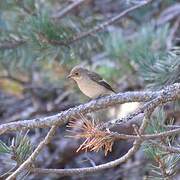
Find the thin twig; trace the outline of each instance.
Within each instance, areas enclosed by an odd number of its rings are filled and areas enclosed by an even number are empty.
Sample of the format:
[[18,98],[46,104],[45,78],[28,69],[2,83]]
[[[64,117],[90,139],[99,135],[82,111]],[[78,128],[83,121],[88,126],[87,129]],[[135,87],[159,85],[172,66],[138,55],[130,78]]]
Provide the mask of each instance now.
[[[146,140],[158,138],[165,137],[177,134],[180,134],[180,128],[172,130],[171,130],[159,133],[153,134],[140,135],[142,136],[140,137],[144,140]],[[138,139],[139,137],[135,135],[117,134],[119,133],[117,133],[111,132],[112,137],[114,137],[116,139],[121,139],[119,140],[126,139]]]
[[[106,21],[85,32],[82,32],[78,34],[66,41],[67,46],[68,45],[84,38],[86,38],[86,37],[103,30],[108,26],[118,21],[118,20],[126,15],[131,12],[137,9],[146,5],[152,1],[153,0],[148,0],[144,3],[142,3],[135,5],[134,6],[127,9],[117,15]],[[59,45],[63,44],[61,43],[63,42],[59,41]],[[58,45],[58,41],[56,41],[56,45]]]
[[12,168],[5,173],[1,175],[0,174],[0,179],[3,180],[9,176],[11,173],[12,175],[12,172],[16,170],[18,166],[16,164],[16,166]]
[[68,46],[69,48],[69,45],[73,43],[89,36],[100,31],[102,31],[108,26],[118,21],[118,20],[126,15],[131,12],[137,9],[146,5],[152,1],[153,0],[148,0],[144,3],[142,3],[135,5],[134,6],[127,9],[117,15],[106,21],[85,32],[82,32],[65,41],[52,40],[45,38],[46,42],[47,42],[53,45],[62,46],[62,45],[64,46]]
[[170,180],[170,178],[169,178],[167,173],[166,170],[166,165],[164,161],[165,160],[158,157],[156,158],[157,160],[156,161],[158,162],[161,173],[162,176],[164,180]]
[[83,173],[92,173],[97,172],[102,170],[111,168],[116,166],[127,160],[139,149],[140,145],[140,143],[136,143],[125,155],[120,158],[105,164],[100,165],[93,167],[82,168],[68,169],[44,169],[38,168],[32,169],[32,171],[30,172],[37,173],[41,173],[46,174],[53,173],[63,175],[73,175]]
[[0,42],[0,50],[8,49],[12,49],[17,48],[17,47],[22,45],[26,43],[26,41],[24,40],[21,40],[17,41],[8,41]]
[[26,82],[11,75],[2,75],[1,77],[0,75],[0,79],[7,79],[15,82],[21,85],[25,85],[26,83]]
[[[108,26],[116,22],[121,18],[128,14],[129,13],[133,11],[150,3],[153,0],[148,0],[144,3],[141,3],[127,9],[117,15],[106,21],[85,32],[82,32],[78,34],[73,36],[74,37],[67,39],[69,40],[64,41],[52,40],[45,38],[47,42],[53,45],[61,46],[65,46],[69,47],[69,45],[77,41],[87,37],[93,34],[103,30]],[[23,44],[27,42],[24,40],[20,40],[22,41],[12,42],[0,42],[0,50],[3,49],[8,49],[17,48],[18,46]],[[63,14],[63,16],[65,12],[66,13],[65,11]]]
[[[157,142],[150,140],[149,141],[151,144],[160,148],[171,153],[176,153],[180,154],[180,148],[171,146],[167,146]],[[180,130],[179,133],[180,135]]]
[[166,45],[168,50],[170,50],[172,48],[173,44],[173,40],[176,33],[180,25],[180,16],[175,22],[173,26],[170,31],[169,36],[167,38]]
[[36,158],[41,151],[51,140],[54,134],[57,127],[56,126],[52,126],[52,127],[46,136],[44,140],[40,142],[40,143],[34,151],[30,156],[25,162],[21,164],[19,168],[17,168],[17,170],[10,175],[6,180],[12,180],[16,178],[19,173],[20,173],[33,163],[36,159]]
[[60,19],[61,18],[71,11],[78,6],[86,1],[87,0],[77,0],[75,1],[71,4],[62,10],[60,10],[60,11],[55,13],[55,14],[52,15],[52,18],[56,18]]

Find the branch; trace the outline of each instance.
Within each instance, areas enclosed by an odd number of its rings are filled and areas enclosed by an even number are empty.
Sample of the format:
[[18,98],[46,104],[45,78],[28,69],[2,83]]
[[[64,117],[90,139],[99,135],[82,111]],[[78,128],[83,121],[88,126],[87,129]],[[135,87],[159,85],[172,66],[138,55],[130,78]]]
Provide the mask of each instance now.
[[[102,130],[104,128],[112,129],[110,128],[112,128],[118,124],[125,123],[128,121],[132,120],[133,119],[137,116],[141,114],[142,117],[141,118],[144,116],[144,111],[147,109],[151,108],[151,101],[146,103],[145,104],[134,112],[131,113],[125,117],[119,119],[108,121],[108,122],[101,125]],[[169,87],[164,88],[168,91]],[[166,99],[161,97],[162,99],[163,101],[163,98],[166,102]],[[161,94],[159,95],[161,96]]]
[[149,141],[151,145],[152,144],[154,146],[156,146],[162,149],[171,153],[175,153],[180,154],[180,148],[178,147],[167,146],[151,140]]
[[31,165],[35,160],[38,155],[47,144],[49,143],[53,136],[57,127],[56,126],[52,126],[52,127],[46,136],[44,140],[40,142],[40,143],[31,155],[25,162],[21,164],[19,168],[9,176],[6,180],[11,180],[16,179],[17,175]]
[[166,165],[163,159],[159,158],[156,156],[156,160],[157,158],[156,162],[157,162],[160,169],[161,175],[162,175],[162,179],[166,180],[170,180],[169,176],[166,170]]
[[[40,120],[32,120],[28,122],[32,125],[32,121],[34,121],[38,124],[42,123],[47,125],[47,121],[49,120],[51,125],[61,125],[68,121],[70,117],[77,115],[80,113],[86,113],[94,111],[114,105],[118,103],[137,101],[150,101],[148,108],[144,111],[145,117],[138,131],[138,138],[134,142],[133,146],[125,155],[120,158],[108,163],[93,167],[70,169],[65,170],[63,169],[32,169],[31,172],[42,173],[55,173],[63,175],[69,175],[83,173],[91,173],[95,172],[114,167],[127,160],[138,151],[143,141],[143,135],[144,131],[148,124],[150,120],[150,116],[154,109],[161,104],[171,101],[174,101],[180,98],[180,84],[178,83],[168,86],[164,90],[153,92],[149,91],[141,92],[134,92],[120,93],[115,95],[109,96],[95,100],[90,101],[89,103],[72,108],[57,115],[49,117]],[[33,162],[39,153],[49,140],[48,140],[51,133],[55,127],[53,126],[48,134],[45,139],[41,142],[33,153],[9,178],[10,179],[14,177],[20,172]],[[19,121],[15,123],[11,123],[6,127],[6,131],[8,131],[10,127],[14,130],[13,128],[17,127],[17,129],[21,127],[22,129],[24,122]],[[8,125],[6,124],[0,126],[2,131],[2,127]],[[25,123],[29,124],[26,120]]]
[[[134,155],[139,149],[143,141],[141,137],[140,137],[134,141],[133,146],[125,155],[120,158],[110,162],[100,165],[93,167],[82,168],[72,169],[43,169],[37,168],[33,170],[32,171],[32,172],[37,173],[54,173],[62,175],[73,175],[83,173],[92,173],[97,172],[114,167],[126,161]],[[142,134],[143,134],[145,129],[147,125],[146,121],[147,122],[149,120],[149,116],[150,116],[152,111],[156,108],[156,106],[152,106],[147,112],[146,116],[143,121],[141,127],[140,125],[139,133]]]
[[[143,134],[150,120],[150,118],[149,118],[151,114],[157,106],[166,102],[178,99],[180,98],[180,84],[175,84],[167,87],[166,87],[158,97],[151,101],[150,106],[145,111],[145,117],[138,131],[138,139],[135,140],[133,146],[125,155],[120,158],[108,163],[100,165],[93,167],[82,168],[72,169],[39,169],[41,168],[32,169],[32,172],[37,173],[54,173],[62,175],[73,175],[83,173],[92,173],[100,171],[106,169],[114,167],[127,160],[136,152],[137,152],[140,147],[142,142],[143,142]],[[177,90],[172,90],[172,88],[173,87]]]
[[15,82],[21,85],[25,85],[26,83],[26,82],[22,80],[12,76],[13,75],[7,74],[9,75],[4,75],[0,76],[0,79],[7,79]]
[[59,11],[61,12],[58,12],[51,16],[54,18],[61,18],[71,11],[72,10],[78,6],[86,1],[87,0],[77,0],[75,1],[71,4],[62,10]]
[[[93,35],[91,34],[96,33],[103,30],[108,26],[118,21],[118,20],[126,15],[131,12],[137,9],[146,5],[152,1],[153,0],[148,0],[144,3],[142,3],[135,5],[134,6],[127,9],[117,15],[106,21],[85,32],[82,32],[65,41],[52,40],[45,38],[47,42],[48,42],[53,45],[62,46],[62,45],[65,46],[69,46],[70,44],[87,37],[88,36]],[[65,13],[62,13],[62,17],[64,14]]]
[[[108,96],[101,98],[93,100],[85,104],[80,105],[57,114],[52,116],[42,118],[38,118],[31,120],[26,120],[14,122],[9,123],[0,125],[0,134],[1,134],[12,131],[25,130],[35,128],[45,128],[50,127],[54,125],[56,125],[60,126],[66,124],[72,117],[79,116],[79,114],[85,114],[107,108],[115,105],[124,103],[129,102],[145,102],[150,101],[156,98],[160,98],[160,103],[165,103],[171,101],[176,100],[180,98],[180,83],[176,83],[174,84],[166,87],[164,90],[152,92],[153,91],[131,92],[119,93],[114,95]],[[150,103],[147,107],[148,111],[150,109],[152,105]],[[158,106],[159,100],[155,100],[158,102],[155,102],[156,107]]]
[[[29,120],[18,121],[0,125],[0,135],[11,131],[25,130],[35,128],[47,128],[52,126],[53,125],[59,125],[59,126],[67,123],[71,118],[75,116],[79,116],[79,114],[85,114],[107,108],[111,106],[128,102],[144,102],[149,101],[163,93],[165,91],[158,91],[154,92],[150,91],[145,91],[143,92],[131,92],[119,93],[114,95],[108,96],[93,100],[87,103],[83,104],[80,105],[57,114],[51,116]],[[173,84],[175,85],[171,86],[174,91],[173,91],[175,94],[180,91],[180,84]]]
[[[129,8],[125,10],[119,14],[104,22],[85,32],[80,33],[78,34],[66,41],[67,46],[68,45],[74,42],[82,39],[87,37],[88,36],[93,35],[91,34],[96,33],[103,30],[108,26],[118,21],[118,20],[126,15],[131,12],[137,9],[146,5],[152,1],[153,0],[148,0],[144,3],[141,3]],[[56,41],[56,45],[62,45],[62,42],[60,41]]]
[[[65,41],[52,40],[45,38],[45,40],[49,43],[53,45],[62,46],[67,46],[67,48],[70,44],[87,37],[88,36],[93,35],[91,34],[96,33],[103,30],[108,26],[116,22],[121,18],[128,14],[129,13],[133,11],[150,3],[153,0],[148,0],[144,3],[141,3],[127,9],[116,16],[115,16],[108,20],[100,24],[89,30],[85,32],[80,33]],[[0,50],[3,49],[11,49],[16,48],[21,45],[27,42],[24,40],[20,40],[22,41],[10,42],[1,42],[0,45]],[[71,9],[67,10],[63,12],[62,13],[61,17],[62,15],[63,17],[64,13],[68,13]],[[78,5],[80,4],[75,4]],[[84,0],[80,0],[82,1]],[[77,3],[76,1],[75,3]],[[73,6],[72,8],[74,8]]]
[[175,22],[173,26],[170,31],[168,38],[167,36],[166,45],[167,49],[170,50],[172,48],[173,44],[173,40],[176,33],[180,25],[180,16]]
[[39,173],[48,174],[53,173],[61,175],[74,175],[84,173],[92,173],[97,172],[102,170],[111,168],[116,166],[127,160],[139,149],[140,145],[140,143],[136,143],[125,155],[120,158],[105,164],[100,165],[93,167],[82,168],[66,169],[44,169],[38,168],[32,169],[32,171],[30,172],[41,174]]
[[[172,130],[159,133],[153,134],[140,135],[142,136],[140,137],[144,140],[154,139],[157,138],[166,137],[171,135],[180,134],[180,128]],[[111,132],[112,137],[113,137],[118,140],[118,139],[122,140],[123,139],[138,139],[139,137],[135,135],[119,134],[115,132]]]
[[24,40],[19,40],[17,41],[8,41],[0,42],[0,50],[9,49],[13,49],[18,47],[19,46],[23,45],[23,44],[27,42]]

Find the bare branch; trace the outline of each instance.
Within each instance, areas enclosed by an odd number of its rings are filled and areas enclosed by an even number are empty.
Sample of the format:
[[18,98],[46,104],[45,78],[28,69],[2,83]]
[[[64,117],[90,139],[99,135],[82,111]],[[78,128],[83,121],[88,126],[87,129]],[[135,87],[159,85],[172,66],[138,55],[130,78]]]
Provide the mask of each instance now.
[[[175,100],[178,98],[180,98],[180,86],[177,87],[177,85],[180,85],[180,84],[175,84],[165,88],[165,90],[161,91],[161,94],[157,97],[150,101],[151,102],[147,109],[145,111],[145,116],[141,125],[138,131],[140,135],[134,142],[133,146],[125,155],[120,158],[108,163],[100,165],[93,167],[82,168],[72,169],[43,169],[35,168],[37,169],[32,169],[32,172],[37,173],[54,173],[62,175],[71,175],[83,173],[91,173],[114,167],[127,160],[135,153],[137,152],[140,147],[142,142],[143,142],[143,134],[150,120],[150,118],[149,118],[151,114],[157,106],[166,102],[170,101]],[[172,88],[173,87],[177,90],[172,90]]]
[[[63,41],[53,40],[47,39],[44,35],[44,39],[50,44],[60,46],[67,46],[67,48],[70,44],[87,37],[88,36],[93,35],[91,34],[96,33],[103,30],[108,26],[116,22],[121,18],[125,16],[129,13],[133,11],[150,3],[153,0],[148,0],[144,3],[141,3],[127,9],[122,12],[116,16],[115,16],[108,20],[100,24],[89,30],[85,32],[82,32],[78,34],[73,36],[74,37],[67,39],[69,40]],[[4,42],[0,42],[0,50],[17,48],[19,46],[27,42],[24,40],[20,40],[22,41]],[[68,8],[66,8],[68,9],[63,11],[65,12],[60,12],[63,14],[59,16],[61,17],[63,16],[71,10],[71,8],[75,8],[72,6]],[[86,0],[79,0],[79,3],[81,3]],[[78,5],[80,4],[75,4]],[[76,1],[75,3],[77,3]]]
[[[176,153],[180,154],[180,148],[171,146],[167,146],[157,142],[150,140],[149,141],[151,144],[160,148],[171,153]],[[180,130],[179,132],[178,135],[180,132]]]
[[[108,169],[116,166],[126,161],[130,158],[132,157],[132,155],[136,153],[139,149],[143,141],[141,137],[140,137],[134,141],[133,146],[125,155],[120,158],[105,164],[100,165],[93,167],[84,168],[70,169],[41,169],[37,168],[33,170],[32,171],[32,172],[37,173],[54,173],[64,175],[71,175],[83,173],[92,173],[104,170],[104,169]],[[138,133],[143,134],[145,129],[147,125],[146,121],[148,120],[145,120],[149,117],[150,113],[148,113],[146,117],[145,117],[141,126]],[[152,106],[152,109],[156,107],[154,106]]]
[[[73,175],[83,173],[93,173],[104,169],[109,168],[113,167],[117,165],[117,162],[121,163],[122,162],[126,160],[124,158],[120,158],[120,159],[113,161],[112,162],[90,168],[85,168],[67,169],[44,169],[38,168],[32,169],[32,172],[37,173],[47,174],[54,173],[61,175]],[[178,134],[180,131],[180,129],[176,129],[178,130],[169,131],[156,134],[145,135],[141,135],[141,138],[145,140],[146,139],[162,137],[168,136],[174,134]],[[137,151],[133,148],[129,150],[125,157],[128,158],[132,157],[131,156],[132,150],[133,152]],[[179,152],[179,147],[178,149],[176,148],[168,147],[168,149],[169,149],[175,153]],[[128,138],[134,138],[138,140],[139,140],[139,137],[135,136],[133,136],[127,135]],[[139,144],[135,144],[138,146],[134,148],[138,148]],[[162,148],[166,147],[167,148],[166,146],[161,146]],[[109,167],[108,166],[109,164]]]
[[135,144],[125,155],[120,158],[105,164],[100,165],[93,167],[82,168],[68,169],[43,169],[39,168],[31,169],[33,170],[31,172],[40,174],[38,173],[48,174],[53,173],[63,175],[73,175],[83,173],[92,173],[100,171],[106,169],[114,167],[129,159],[139,148],[140,146],[140,142],[139,142]]
[[9,49],[13,49],[18,47],[19,46],[23,45],[23,44],[27,42],[24,40],[13,41],[15,40],[12,41],[8,41],[0,42],[0,50]]
[[138,102],[148,101],[156,97],[160,94],[161,91],[155,92],[148,91],[146,92],[134,92],[118,93],[118,94],[105,97],[96,100],[96,99],[89,102],[67,110],[52,116],[41,118],[37,118],[32,120],[28,120],[18,121],[0,125],[0,134],[11,131],[26,130],[30,128],[45,128],[50,127],[57,124],[60,125],[67,123],[70,118],[76,116],[80,114],[86,114],[90,112],[97,111],[103,108],[105,108],[118,104],[122,103],[140,101]]
[[173,40],[176,33],[180,25],[180,16],[175,22],[171,30],[170,31],[169,35],[166,41],[166,45],[168,50],[170,50],[172,48],[173,44]]
[[[144,114],[144,111],[147,109],[151,108],[152,104],[152,101],[146,103],[145,104],[134,112],[130,113],[130,114],[123,118],[110,121],[108,121],[108,122],[101,125],[101,128],[107,128],[111,129],[113,127],[118,124],[121,124],[123,121],[123,123],[131,120],[137,116],[141,114],[143,118]],[[161,95],[159,96],[160,100],[161,98],[162,100],[163,101],[163,99],[166,101],[166,99],[165,98],[161,97],[160,97]],[[157,103],[160,101],[157,99],[155,103]],[[162,102],[160,103],[164,103]],[[168,90],[168,87],[167,88]]]
[[26,83],[27,82],[23,81],[22,80],[12,76],[13,75],[7,74],[9,75],[4,75],[0,76],[0,79],[7,79],[15,82],[21,85],[25,85]]
[[[171,130],[159,133],[153,134],[140,135],[142,136],[140,137],[144,140],[146,140],[158,138],[165,137],[177,134],[180,134],[180,128],[172,130]],[[112,137],[115,137],[113,138],[121,140],[124,139],[138,139],[139,137],[135,135],[119,134],[115,132],[111,132]]]
[[[104,22],[85,32],[80,33],[78,34],[66,41],[67,46],[68,45],[74,42],[87,37],[88,36],[93,35],[91,34],[96,33],[103,30],[108,26],[118,21],[118,20],[126,15],[131,12],[137,9],[146,5],[152,1],[153,0],[148,0],[147,2],[138,4],[133,6],[134,7],[131,7],[127,9],[119,14]],[[58,44],[58,41],[56,41],[56,45],[62,45],[62,43],[60,40]]]
[[[46,42],[52,45],[61,46],[65,46],[69,47],[69,45],[75,42],[84,38],[100,31],[102,31],[108,26],[118,21],[118,20],[126,15],[131,12],[137,9],[146,5],[152,1],[153,0],[148,0],[144,3],[141,3],[127,9],[117,15],[106,21],[85,32],[82,32],[78,34],[73,36],[74,37],[67,39],[69,40],[63,41],[47,39],[44,35],[41,34],[41,35],[45,41]],[[62,12],[62,17],[64,14],[64,12]],[[67,13],[69,11],[68,9]],[[66,14],[66,11],[65,12]]]
[[77,0],[75,1],[71,4],[62,10],[60,10],[60,11],[53,14],[52,17],[54,18],[58,18],[58,19],[63,17],[64,16],[72,10],[78,6],[86,1],[87,0]]
[[[35,128],[45,128],[50,127],[54,125],[56,125],[60,126],[67,123],[71,118],[79,115],[80,114],[85,114],[107,108],[115,105],[124,103],[129,102],[146,102],[156,98],[156,97],[160,98],[154,102],[153,103],[157,106],[161,103],[165,103],[171,101],[176,100],[180,98],[180,83],[176,83],[174,84],[166,87],[164,90],[152,92],[153,91],[135,92],[130,92],[120,93],[113,95],[93,100],[89,102],[67,110],[52,116],[42,118],[38,118],[31,120],[26,120],[14,122],[9,123],[0,125],[0,134],[7,132],[13,131],[24,130]],[[149,110],[153,107],[150,103],[147,108]]]

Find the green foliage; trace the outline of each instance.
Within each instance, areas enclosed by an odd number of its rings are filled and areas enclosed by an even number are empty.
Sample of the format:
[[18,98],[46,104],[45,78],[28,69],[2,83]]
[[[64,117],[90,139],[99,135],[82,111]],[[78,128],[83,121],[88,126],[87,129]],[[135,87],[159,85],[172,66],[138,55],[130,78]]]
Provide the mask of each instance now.
[[[12,3],[13,11],[9,13],[8,9],[3,9],[1,19],[3,27],[1,32],[0,30],[0,42],[12,42],[21,39],[25,40],[24,44],[11,49],[7,48],[7,49],[0,50],[0,66],[5,63],[9,68],[12,73],[16,72],[26,74],[32,70],[32,66],[37,66],[41,72],[44,68],[41,64],[52,64],[55,60],[61,64],[66,64],[72,66],[77,64],[81,61],[88,60],[90,59],[93,53],[97,53],[101,47],[101,38],[97,37],[88,38],[85,41],[73,43],[68,41],[74,36],[80,32],[92,26],[93,21],[87,25],[88,24],[84,25],[81,17],[68,17],[61,20],[62,21],[54,20],[51,16],[51,7],[45,3],[40,9],[40,4],[36,1],[36,7],[35,2],[30,0],[31,1],[22,1],[22,4],[18,3]],[[13,20],[7,17],[6,14],[12,13]]]
[[[177,154],[170,153],[166,151],[162,148],[153,144],[151,141],[148,141],[143,144],[143,152],[144,150],[146,156],[150,159],[153,160],[154,163],[148,165],[148,168],[151,172],[149,178],[158,179],[156,180],[162,179],[164,178],[162,172],[163,171],[165,172],[168,177],[170,177],[176,174],[176,167],[180,160],[180,156]],[[147,133],[150,134],[154,134],[166,131],[164,122],[165,118],[165,115],[163,111],[164,110],[159,110],[156,114],[151,121],[151,122],[146,130]],[[159,145],[163,144],[161,145],[171,146],[171,145],[175,140],[175,138],[174,137],[170,138],[171,137],[165,137],[167,138],[162,138],[158,141]]]
[[32,145],[28,136],[27,133],[24,135],[21,133],[20,133],[16,136],[17,137],[12,139],[12,143],[11,145],[13,157],[11,158],[14,159],[18,164],[22,164],[29,156],[32,152]]
[[7,146],[4,142],[0,140],[0,153],[10,153],[11,152],[11,148]]
[[103,65],[101,66],[97,69],[98,74],[99,73],[100,74],[106,79],[110,81],[112,79],[116,79],[118,74],[119,74],[119,70],[115,67],[114,66],[110,67],[110,66]]
[[[163,110],[161,109],[159,109],[159,110],[153,118],[146,129],[146,133],[151,134],[164,132],[165,130],[164,125],[165,115]],[[150,143],[146,142],[143,146],[143,150],[148,157],[152,159],[155,159],[156,156],[161,157],[163,155],[162,151],[158,148],[150,145]]]
[[[131,60],[138,64],[143,60],[139,60],[139,56],[143,56],[144,59],[145,57],[144,61],[152,61],[152,59],[150,60],[148,60],[150,55],[150,59],[153,53],[154,54],[160,54],[166,50],[166,40],[169,30],[168,26],[161,27],[156,29],[152,25],[149,25],[142,27],[135,37],[131,40],[128,53],[129,52],[131,56]],[[154,61],[152,62],[155,62],[155,58]]]
[[[113,67],[116,72],[117,73],[112,73],[115,74],[120,78],[121,77],[127,72],[133,71],[132,70],[131,65],[129,59],[127,50],[128,48],[124,38],[123,37],[121,31],[117,31],[119,30],[116,31],[112,33],[109,33],[108,36],[103,37],[104,43],[104,50],[107,54],[107,57],[115,62],[116,66]],[[111,71],[112,68],[106,67],[107,71]]]
[[121,64],[123,68],[120,69],[122,74],[135,70],[144,81],[148,88],[160,88],[165,85],[171,84],[180,81],[180,54],[178,49],[175,53],[174,51],[168,52],[166,50],[165,43],[166,45],[166,40],[169,30],[168,26],[166,26],[156,29],[151,25],[143,27],[138,31],[136,35],[130,36],[127,40],[127,36],[123,36],[122,32],[118,30],[110,34],[106,37],[104,41],[105,46],[105,50],[107,53],[109,58],[113,59]]
[[[85,38],[72,42],[72,38],[80,34],[89,30],[101,22],[110,17],[115,15],[134,4],[141,3],[141,0],[128,0],[121,3],[122,7],[118,8],[114,6],[118,1],[105,1],[113,4],[112,7],[96,5],[96,3],[86,3],[76,8],[61,19],[56,19],[52,17],[52,13],[56,8],[56,2],[62,9],[70,3],[64,0],[59,3],[58,1],[20,0],[1,0],[0,7],[0,46],[10,42],[14,43],[24,39],[24,43],[15,47],[0,49],[0,71],[6,75],[5,71],[10,71],[12,76],[21,78],[23,74],[25,80],[32,80],[32,85],[39,85],[37,92],[33,97],[39,96],[40,100],[37,97],[38,105],[42,102],[43,108],[51,109],[51,105],[54,105],[54,98],[57,98],[58,93],[52,93],[57,91],[52,89],[62,87],[63,90],[70,89],[65,79],[66,71],[80,63],[97,67],[96,71],[102,75],[105,79],[119,83],[119,79],[129,74],[143,80],[147,88],[160,89],[165,85],[180,82],[180,50],[167,52],[166,42],[172,24],[158,27],[152,22],[170,5],[178,1],[170,0],[157,0],[144,7],[130,13],[115,25],[111,25],[104,31],[96,32]],[[147,157],[155,162],[153,163],[150,170],[154,172],[152,179],[158,179],[162,178],[162,170],[160,166],[160,160],[163,164],[166,171],[170,176],[174,174],[178,162],[179,156],[175,154],[170,154],[163,149],[147,140],[143,148]],[[16,137],[12,139],[10,145],[0,140],[0,153],[10,155],[11,160],[15,161],[16,167],[23,163],[32,153],[33,147],[27,134],[19,133]],[[164,122],[165,116],[162,110],[156,113],[146,131],[149,135],[166,131]],[[176,141],[175,137],[170,137],[154,141],[169,146]],[[69,104],[63,101],[69,100],[69,96],[63,99],[62,106]],[[23,175],[27,175],[29,172],[27,168]],[[52,102],[47,102],[52,99]]]
[[18,165],[22,164],[29,156],[32,152],[32,145],[29,138],[27,134],[28,132],[26,134],[20,133],[18,133],[16,137],[11,140],[11,144],[9,146],[4,143],[5,142],[0,141],[0,153],[6,153],[10,155],[12,160],[15,160],[17,164]]
[[[167,174],[166,176],[171,179],[177,172],[178,174],[177,165],[180,161],[179,162],[180,156],[176,154],[172,154],[170,155],[165,155],[161,157],[160,156],[161,162],[166,166],[164,167],[163,167],[165,171]],[[162,170],[157,164],[153,165],[154,164],[150,164],[148,168],[152,173],[151,174],[153,175],[148,176],[149,179],[158,180],[163,180],[167,177],[163,177],[161,170],[162,172]]]
[[166,130],[164,126],[165,124],[165,111],[164,113],[163,109],[158,109],[156,113],[153,117],[148,126],[146,129],[146,133],[151,134],[156,133],[160,133],[165,131]]
[[[143,61],[140,63],[141,67],[141,74],[144,80],[149,88],[154,88],[158,89],[162,87],[163,86],[175,83],[176,82],[180,82],[180,55],[177,54],[173,52],[168,52],[162,55],[152,55],[152,59],[148,59],[151,61],[143,62]],[[141,56],[138,60],[142,60]]]
[[120,61],[123,59],[134,61],[136,63],[140,62],[139,61],[138,56],[139,58],[139,54],[141,54],[147,57],[147,52],[156,53],[160,51],[161,52],[165,50],[165,44],[168,31],[168,26],[166,26],[156,29],[151,25],[144,25],[135,35],[131,36],[128,37],[123,35],[121,31],[117,30],[115,32],[111,33],[106,37],[105,42],[105,51],[107,52],[109,56],[114,58]]
[[[35,33],[36,34],[30,34],[30,36],[31,38],[31,35],[34,35],[33,38],[40,43],[41,47],[43,44],[43,37],[42,38],[41,40],[41,37],[38,38],[37,36],[39,35],[39,36],[44,36],[44,42],[49,40],[50,41],[57,41],[61,42],[65,44],[73,35],[75,33],[73,29],[69,27],[67,27],[62,23],[59,25],[54,23],[47,14],[43,15],[41,14],[37,16],[33,16],[30,20],[31,33]],[[47,46],[49,43],[47,41]],[[46,38],[48,39],[45,39]]]
[[[42,3],[31,0],[26,1],[24,0],[15,2],[11,1],[2,1],[2,11],[0,15],[0,24],[2,29],[0,32],[0,41],[12,41],[20,39],[24,39],[26,42],[22,45],[13,49],[8,49],[0,51],[0,62],[7,64],[11,69],[11,71],[27,73],[34,64],[39,67],[40,70],[43,70],[42,64],[48,64],[53,63],[55,59],[61,64],[66,64],[72,67],[74,65],[84,61],[88,62],[95,55],[103,50],[107,53],[109,60],[115,62],[111,69],[107,64],[100,68],[99,71],[108,78],[119,78],[128,72],[130,73],[135,71],[140,78],[142,78],[148,87],[157,88],[170,83],[178,81],[174,73],[178,71],[177,67],[178,63],[178,57],[166,52],[166,41],[169,30],[168,24],[167,26],[155,28],[152,22],[138,26],[133,25],[137,30],[137,32],[132,34],[119,29],[115,29],[107,35],[101,32],[97,34],[98,36],[92,36],[74,43],[68,43],[69,40],[80,32],[90,29],[96,22],[96,16],[86,23],[82,17],[67,16],[60,20],[54,20],[51,16],[52,6],[51,2]],[[150,5],[133,13],[133,17],[138,21],[143,21],[142,15],[148,17]],[[156,7],[161,1],[153,3]],[[170,0],[168,0],[164,4],[169,4]],[[138,1],[128,1],[134,3],[138,3]],[[12,18],[6,15],[10,13]]]

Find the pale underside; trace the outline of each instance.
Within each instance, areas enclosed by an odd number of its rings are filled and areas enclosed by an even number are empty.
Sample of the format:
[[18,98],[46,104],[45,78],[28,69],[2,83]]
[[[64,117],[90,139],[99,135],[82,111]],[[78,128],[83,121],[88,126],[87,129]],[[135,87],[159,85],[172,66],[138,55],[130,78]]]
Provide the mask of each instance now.
[[103,86],[94,81],[90,80],[84,81],[79,80],[77,81],[76,81],[78,85],[78,86],[83,93],[87,96],[91,98],[96,98],[100,96],[108,95],[114,93]]

